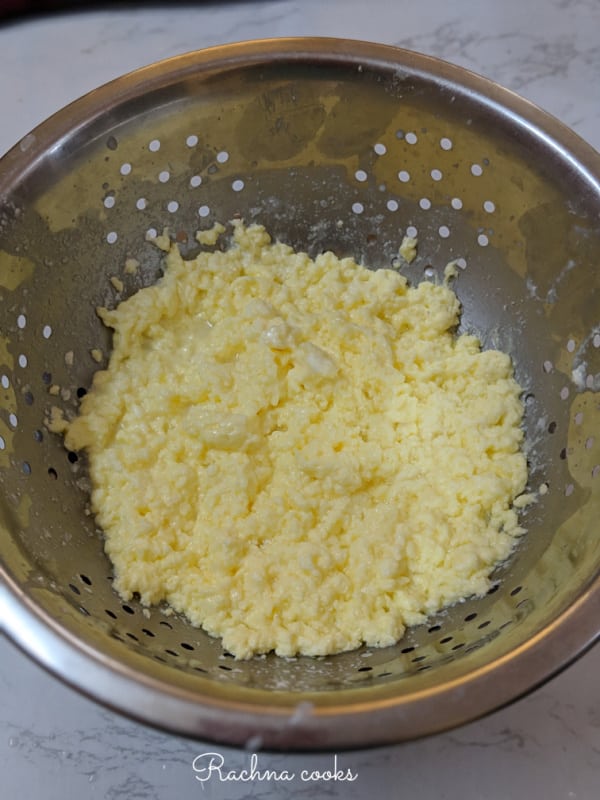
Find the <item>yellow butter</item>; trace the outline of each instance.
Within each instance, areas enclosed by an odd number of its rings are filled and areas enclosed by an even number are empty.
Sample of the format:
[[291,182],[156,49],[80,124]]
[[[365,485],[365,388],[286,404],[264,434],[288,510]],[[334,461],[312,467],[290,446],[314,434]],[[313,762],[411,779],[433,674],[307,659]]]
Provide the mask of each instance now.
[[401,243],[399,250],[399,254],[409,265],[416,258],[418,241],[416,237],[405,235]]
[[394,269],[372,271],[328,252],[313,259],[271,239],[262,227],[234,223],[233,245],[225,252],[203,252],[187,263],[172,245],[164,277],[100,316],[116,332],[108,369],[99,371],[65,437],[69,449],[88,448],[93,489],[92,503],[115,568],[115,588],[126,599],[137,591],[146,605],[163,601],[222,640],[225,648],[240,659],[273,650],[281,656],[332,654],[361,645],[386,646],[400,639],[405,628],[457,599],[486,592],[492,567],[508,556],[521,530],[513,502],[524,491],[527,475],[520,425],[523,411],[508,355],[482,350],[475,336],[453,336],[460,304],[450,288],[425,282],[413,288]]

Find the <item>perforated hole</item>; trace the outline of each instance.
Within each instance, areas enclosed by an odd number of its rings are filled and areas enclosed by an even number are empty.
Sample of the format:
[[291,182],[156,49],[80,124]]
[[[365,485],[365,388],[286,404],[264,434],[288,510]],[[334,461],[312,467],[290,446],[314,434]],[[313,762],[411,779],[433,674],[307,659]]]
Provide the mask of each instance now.
[[23,368],[27,368],[28,361],[27,357],[24,353],[20,353],[18,357],[18,363],[19,367]]
[[106,236],[106,240],[109,244],[113,244],[117,241],[118,237],[118,233],[114,231],[110,231]]
[[472,163],[470,170],[472,175],[476,177],[480,177],[483,173],[483,169],[481,165],[476,163],[474,163],[473,165]]
[[226,151],[222,151],[217,154],[216,159],[218,163],[222,164],[226,163],[229,159],[229,153]]
[[415,132],[409,132],[404,136],[405,140],[408,144],[413,145],[417,143],[418,142],[418,138]]
[[443,150],[448,151],[452,149],[453,145],[452,140],[446,137],[442,137],[440,140],[440,146]]
[[167,204],[167,209],[170,213],[174,213],[178,211],[179,207],[179,203],[177,201],[173,200]]
[[478,235],[477,239],[477,243],[482,247],[486,247],[489,243],[489,239],[487,235],[482,233]]
[[485,200],[483,204],[483,207],[486,212],[491,214],[495,212],[496,207],[493,201],[489,200]]
[[442,172],[438,169],[433,169],[430,174],[432,179],[437,182],[442,180],[443,176]]
[[232,187],[233,191],[237,192],[241,192],[244,188],[245,185],[243,180],[239,179],[237,179],[232,182]]
[[170,179],[170,172],[167,170],[162,170],[158,175],[158,179],[162,184],[167,183]]
[[450,235],[450,230],[447,226],[443,225],[438,228],[438,233],[441,238],[448,238]]
[[43,329],[42,330],[42,335],[44,339],[49,339],[52,335],[52,327],[49,325],[44,325]]
[[121,175],[126,176],[130,174],[132,170],[132,166],[130,163],[126,162],[121,165],[120,169],[120,173]]
[[190,148],[191,148],[195,147],[198,143],[198,136],[194,135],[189,135],[186,139],[186,145]]
[[424,210],[429,210],[431,207],[431,202],[428,198],[424,197],[419,200],[419,206]]
[[398,172],[398,178],[401,182],[406,183],[410,181],[410,174],[407,170],[402,170]]
[[399,206],[398,202],[396,200],[390,199],[389,201],[388,199],[386,206],[389,211],[394,212],[398,210]]
[[160,150],[161,145],[160,140],[156,139],[152,139],[149,144],[148,147],[151,152],[158,152],[158,150]]
[[355,172],[355,179],[360,182],[363,182],[367,181],[368,176],[366,172],[364,170],[360,169]]
[[193,175],[190,179],[190,185],[192,188],[196,188],[200,186],[202,183],[202,177],[199,175]]
[[459,210],[463,208],[463,203],[461,199],[457,197],[455,197],[451,199],[451,205],[455,210]]
[[198,209],[198,214],[201,218],[205,218],[206,217],[210,214],[210,210],[209,206],[205,205],[201,205]]
[[382,143],[376,143],[373,148],[375,153],[380,156],[385,155],[387,151],[387,150],[386,146]]
[[363,213],[364,212],[364,208],[363,204],[359,202],[356,202],[352,204],[352,212],[355,214],[359,215]]

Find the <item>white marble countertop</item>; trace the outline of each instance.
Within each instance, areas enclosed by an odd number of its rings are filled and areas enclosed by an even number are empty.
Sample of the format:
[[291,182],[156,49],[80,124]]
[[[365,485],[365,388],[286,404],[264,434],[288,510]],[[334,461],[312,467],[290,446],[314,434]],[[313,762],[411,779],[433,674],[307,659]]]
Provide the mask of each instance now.
[[[600,648],[595,648],[557,678],[518,703],[453,732],[401,746],[338,754],[339,765],[357,775],[355,782],[306,784],[299,777],[302,769],[331,769],[333,755],[259,755],[259,768],[297,773],[291,782],[220,783],[217,778],[202,784],[194,779],[193,757],[214,749],[223,755],[226,768],[239,770],[248,765],[251,754],[162,734],[127,720],[84,699],[36,666],[5,640],[0,642],[0,781],[3,798],[78,798],[169,800],[174,797],[247,798],[326,797],[473,800],[540,797],[546,800],[596,800],[600,790]],[[399,45],[441,57],[477,71],[526,96],[568,124],[600,150],[600,1],[594,0],[426,0],[411,4],[387,0],[271,0],[264,2],[202,4],[198,6],[95,11],[33,18],[0,27],[0,101],[3,111],[0,129],[0,154],[45,118],[79,95],[120,74],[163,57],[211,45],[250,38],[298,35],[335,35]]]

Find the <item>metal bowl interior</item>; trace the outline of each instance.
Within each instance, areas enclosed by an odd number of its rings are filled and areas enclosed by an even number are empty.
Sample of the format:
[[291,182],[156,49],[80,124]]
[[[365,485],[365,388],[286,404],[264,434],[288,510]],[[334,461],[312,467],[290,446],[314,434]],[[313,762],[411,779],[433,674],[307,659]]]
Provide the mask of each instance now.
[[[171,59],[116,80],[64,109],[20,142],[0,163],[0,384],[0,543],[3,567],[1,624],[18,644],[66,681],[117,710],[179,733],[231,743],[284,749],[354,747],[403,740],[449,728],[494,709],[539,684],[582,652],[597,637],[600,600],[598,520],[600,516],[600,342],[598,282],[600,258],[600,157],[567,129],[535,107],[488,81],[431,58],[383,46],[339,40],[299,39],[236,44]],[[264,224],[274,237],[314,254],[329,248],[339,255],[351,254],[373,268],[390,266],[404,233],[416,229],[419,256],[405,272],[411,280],[441,280],[446,262],[462,258],[455,288],[464,308],[462,327],[511,354],[525,397],[530,489],[548,488],[523,514],[526,534],[509,561],[495,571],[496,584],[490,595],[451,607],[408,633],[396,646],[318,658],[232,660],[216,641],[177,616],[122,603],[113,590],[101,536],[87,510],[89,487],[84,459],[68,454],[43,425],[50,404],[73,412],[97,365],[89,356],[94,347],[108,353],[111,339],[94,312],[97,305],[117,303],[111,275],[124,281],[123,297],[158,279],[161,253],[145,239],[147,230],[169,228],[185,253],[194,253],[194,231],[237,216]],[[126,258],[135,258],[143,265],[137,276],[124,272]]]

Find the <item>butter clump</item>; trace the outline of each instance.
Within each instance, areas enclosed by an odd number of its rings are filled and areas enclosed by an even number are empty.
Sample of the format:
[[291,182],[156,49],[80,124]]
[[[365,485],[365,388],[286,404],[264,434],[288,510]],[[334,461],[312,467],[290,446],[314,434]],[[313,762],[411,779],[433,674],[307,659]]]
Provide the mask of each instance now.
[[125,600],[137,592],[146,606],[164,601],[223,642],[238,659],[273,650],[281,656],[331,654],[360,646],[389,646],[401,638],[406,626],[423,622],[427,615],[466,596],[485,594],[493,566],[508,556],[521,529],[514,504],[527,481],[526,459],[521,451],[523,411],[509,356],[497,351],[482,351],[475,336],[453,334],[460,312],[457,296],[447,287],[424,282],[412,288],[395,269],[371,270],[327,252],[313,259],[271,239],[262,226],[233,222],[233,244],[227,251],[203,252],[189,262],[170,244],[163,278],[99,315],[115,334],[108,368],[98,371],[75,420],[68,424],[52,409],[53,428],[66,431],[66,447],[88,450],[92,485],[92,508],[106,536],[106,551],[115,566],[115,588]]
[[409,265],[417,257],[417,251],[418,241],[416,237],[405,235],[401,243],[399,250],[399,254]]

